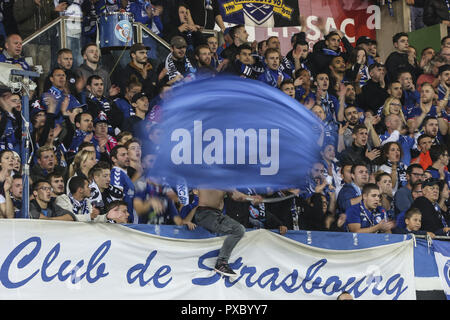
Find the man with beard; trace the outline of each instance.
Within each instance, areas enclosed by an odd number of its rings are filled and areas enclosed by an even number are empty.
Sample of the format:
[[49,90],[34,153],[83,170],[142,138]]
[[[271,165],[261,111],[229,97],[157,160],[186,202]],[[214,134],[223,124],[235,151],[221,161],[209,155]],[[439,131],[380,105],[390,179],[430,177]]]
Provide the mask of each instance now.
[[369,66],[369,71],[370,79],[366,83],[361,89],[361,93],[357,97],[358,105],[366,111],[372,112],[372,114],[377,114],[379,108],[384,105],[385,101],[389,97],[389,93],[387,92],[384,80],[385,75],[384,66],[376,62]]
[[343,136],[344,146],[347,147],[351,146],[352,142],[353,142],[352,133],[354,128],[360,121],[359,113],[356,107],[352,105],[350,105],[345,108],[344,113],[344,118],[346,122],[345,128],[346,127],[345,131],[343,132]]
[[187,77],[192,77],[197,72],[196,68],[192,65],[191,61],[194,61],[188,57],[186,53],[187,45],[186,41],[183,37],[179,36],[174,36],[171,40],[171,47],[172,51],[167,57],[164,63],[160,65],[159,70],[159,74],[158,78],[159,82],[164,83],[171,85]]
[[427,83],[423,83],[421,90],[421,94],[420,105],[412,110],[411,114],[415,119],[415,128],[421,128],[421,126],[425,126],[425,119],[429,117],[437,119],[438,125],[436,129],[437,132],[432,132],[427,133],[434,137],[438,137],[438,142],[439,144],[443,143],[443,136],[447,135],[448,130],[448,126],[447,115],[443,109],[443,104],[433,105],[433,101],[435,94],[435,92],[431,84]]
[[142,90],[148,95],[146,96],[153,97],[156,93],[156,74],[151,64],[148,60],[147,49],[142,43],[136,43],[131,46],[130,51],[130,56],[131,60],[124,69],[117,72],[116,73],[117,82],[120,83],[121,92],[125,92],[126,86],[133,74],[142,86]]
[[246,30],[244,25],[237,25],[232,27],[229,33],[233,41],[233,43],[225,48],[220,55],[225,60],[223,66],[224,68],[230,63],[234,62],[238,51],[238,47],[246,43],[248,39],[249,35]]
[[404,212],[410,208],[414,200],[413,195],[414,186],[418,183],[422,182],[424,174],[423,168],[418,164],[412,164],[407,167],[406,174],[407,184],[397,190],[394,197],[395,209],[396,214],[399,214],[400,212]]
[[195,48],[195,54],[197,73],[199,75],[212,76],[216,73],[215,69],[211,67],[211,52],[209,46],[206,44],[201,44]]
[[88,78],[86,88],[88,92],[88,96],[86,102],[88,108],[88,112],[91,114],[93,119],[98,118],[101,112],[105,113],[107,117],[108,121],[108,133],[111,135],[115,135],[121,131],[123,120],[124,119],[122,111],[119,108],[115,103],[115,102],[103,95],[104,89],[104,83],[102,77],[97,75],[93,75]]
[[335,56],[337,57],[333,57],[329,66],[329,81],[330,79],[329,92],[334,96],[338,96],[338,91],[339,93],[341,83],[344,81],[345,73],[346,69],[346,65],[343,57],[339,56]]
[[85,82],[91,75],[96,75],[100,76],[103,81],[103,90],[102,95],[114,95],[118,93],[115,90],[110,93],[111,83],[109,72],[105,68],[101,67],[99,63],[100,59],[100,55],[98,47],[95,43],[91,43],[82,48],[81,54],[84,60],[83,64],[80,65],[75,71],[78,77],[82,78]]
[[377,233],[381,232],[386,233],[391,233],[391,230],[395,225],[393,221],[388,221],[386,210],[381,205],[380,196],[381,198],[379,187],[375,184],[370,183],[365,185],[362,191],[362,201],[348,208],[346,211],[348,230],[354,233]]

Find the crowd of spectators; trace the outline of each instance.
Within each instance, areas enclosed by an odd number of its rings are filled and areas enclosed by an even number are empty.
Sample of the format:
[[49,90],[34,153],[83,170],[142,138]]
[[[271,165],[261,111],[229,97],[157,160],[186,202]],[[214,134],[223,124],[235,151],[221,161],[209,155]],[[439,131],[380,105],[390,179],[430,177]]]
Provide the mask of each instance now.
[[[450,104],[450,37],[443,37],[439,51],[427,46],[419,55],[409,43],[408,33],[398,33],[392,36],[393,51],[383,62],[377,51],[377,40],[364,36],[358,38],[354,47],[343,32],[337,30],[323,31],[323,38],[310,48],[304,30],[292,35],[290,51],[283,55],[278,36],[249,43],[245,25],[225,27],[216,1],[167,1],[86,0],[81,3],[74,0],[70,5],[80,5],[83,19],[82,63],[75,66],[72,50],[64,48],[55,53],[57,63],[42,79],[43,86],[31,93],[30,106],[23,106],[20,94],[4,89],[0,97],[0,217],[5,218],[22,217],[22,163],[19,155],[22,131],[21,108],[30,108],[32,156],[29,218],[120,223],[176,224],[196,228],[194,216],[198,200],[196,189],[184,194],[174,186],[160,185],[145,176],[157,160],[160,144],[162,114],[161,107],[166,95],[174,87],[199,76],[215,77],[225,74],[260,81],[289,95],[299,108],[309,109],[322,121],[324,129],[320,157],[298,189],[266,192],[264,198],[281,198],[294,194],[294,198],[256,205],[225,198],[225,212],[248,228],[279,229],[282,234],[289,230],[309,230],[377,233],[383,232],[449,235],[450,223],[448,156]],[[137,42],[129,50],[130,64],[112,72],[102,64],[100,51],[95,41],[95,21],[99,14],[118,10],[131,12],[136,20],[145,24],[170,43],[171,51],[161,65],[152,65],[148,58],[149,47]],[[70,3],[39,0],[2,1],[5,38],[0,61],[15,64],[26,70],[30,69],[22,54],[23,39],[68,9]],[[221,47],[216,36],[202,34],[203,29],[213,29],[216,23],[222,31],[226,42]],[[256,195],[256,189],[239,190],[249,195]]]

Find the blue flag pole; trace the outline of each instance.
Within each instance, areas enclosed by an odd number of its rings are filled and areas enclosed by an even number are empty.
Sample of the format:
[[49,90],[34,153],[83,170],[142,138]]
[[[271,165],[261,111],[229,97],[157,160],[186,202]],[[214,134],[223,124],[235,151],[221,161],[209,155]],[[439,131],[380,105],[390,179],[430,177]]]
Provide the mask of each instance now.
[[[22,101],[22,130],[21,151],[22,173],[23,190],[22,197],[22,207],[19,218],[29,218],[29,179],[30,169],[29,158],[30,154],[29,115],[29,103],[28,88],[24,88],[23,92]],[[30,78],[35,78],[40,77],[38,73],[29,71],[21,70],[12,70],[11,73],[13,75],[23,77],[22,82],[22,87],[28,85]]]

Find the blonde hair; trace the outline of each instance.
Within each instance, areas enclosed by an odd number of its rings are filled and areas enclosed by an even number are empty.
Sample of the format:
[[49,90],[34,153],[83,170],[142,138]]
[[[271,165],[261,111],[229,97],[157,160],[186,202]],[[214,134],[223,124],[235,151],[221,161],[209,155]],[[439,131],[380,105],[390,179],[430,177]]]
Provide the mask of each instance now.
[[[386,99],[384,104],[383,107],[383,112],[384,116],[389,116],[387,115],[391,114],[390,109],[390,104],[391,104],[393,100],[399,100],[400,102],[400,99],[394,97],[390,97]],[[399,111],[399,115],[404,124],[408,123],[407,122],[401,107],[400,107]]]
[[81,164],[87,160],[90,156],[94,156],[95,159],[96,155],[96,152],[89,150],[81,150],[83,151],[77,153],[75,156],[73,161],[69,168],[69,177],[73,176],[77,170],[81,168]]

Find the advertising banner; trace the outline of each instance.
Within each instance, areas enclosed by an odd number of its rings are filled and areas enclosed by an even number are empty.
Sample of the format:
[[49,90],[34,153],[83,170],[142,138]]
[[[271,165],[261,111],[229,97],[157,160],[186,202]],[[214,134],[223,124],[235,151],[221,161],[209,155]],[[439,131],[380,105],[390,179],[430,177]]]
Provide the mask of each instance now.
[[435,251],[434,253],[439,274],[441,281],[442,287],[447,297],[447,300],[450,300],[450,243],[448,242],[435,240],[433,243],[433,247]]

